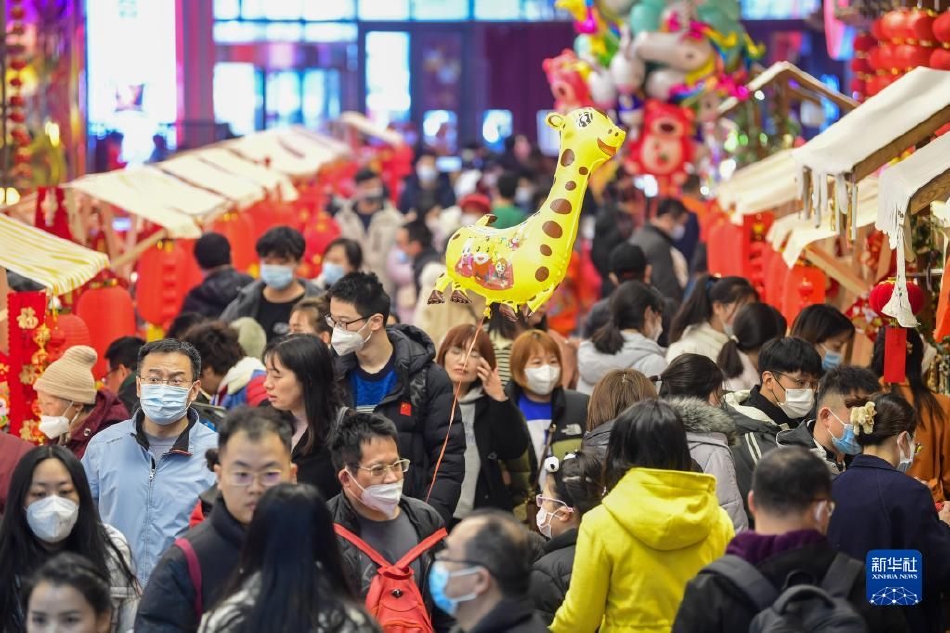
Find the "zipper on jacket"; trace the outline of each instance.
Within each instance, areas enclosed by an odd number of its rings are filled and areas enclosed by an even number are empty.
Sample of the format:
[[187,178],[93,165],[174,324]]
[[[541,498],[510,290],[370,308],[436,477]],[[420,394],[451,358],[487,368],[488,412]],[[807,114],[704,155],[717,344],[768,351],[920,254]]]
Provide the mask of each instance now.
[[149,476],[149,481],[147,497],[145,521],[145,552],[142,560],[148,560],[149,552],[149,547],[150,537],[149,532],[151,524],[150,518],[152,502],[153,483],[157,469],[157,465],[153,455],[149,454],[149,457],[151,466]]

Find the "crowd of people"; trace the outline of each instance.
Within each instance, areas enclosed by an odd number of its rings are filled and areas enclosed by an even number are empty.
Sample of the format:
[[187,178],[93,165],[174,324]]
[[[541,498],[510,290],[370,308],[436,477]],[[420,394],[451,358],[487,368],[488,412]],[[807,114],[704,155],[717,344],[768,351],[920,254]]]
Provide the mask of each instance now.
[[[333,209],[342,235],[327,246],[316,280],[296,277],[306,241],[290,226],[272,227],[256,243],[261,275],[255,280],[233,268],[227,238],[211,232],[198,239],[193,254],[205,274],[160,341],[120,337],[106,350],[107,374],[95,377],[96,351],[72,346],[34,383],[48,445],[33,447],[0,435],[0,633],[71,631],[99,633],[461,631],[469,633],[622,631],[733,632],[782,625],[805,631],[834,615],[839,631],[944,631],[942,592],[950,590],[950,434],[945,432],[950,400],[927,387],[927,345],[915,330],[908,333],[905,383],[884,383],[884,337],[879,335],[868,367],[848,362],[856,330],[832,305],[808,306],[790,324],[746,279],[705,273],[697,183],[688,183],[681,197],[649,201],[627,179],[610,184],[601,210],[591,200],[592,257],[603,278],[602,297],[566,332],[550,325],[544,310],[514,319],[463,304],[427,306],[428,291],[445,266],[440,247],[457,227],[493,212],[497,226],[517,224],[532,211],[547,182],[521,144],[513,141],[504,157],[484,163],[472,149],[456,179],[438,173],[433,155],[422,152],[396,206],[377,173],[365,168],[356,175],[356,196]],[[923,555],[923,597],[913,606],[875,606],[865,596],[865,556],[874,549],[916,549]]]

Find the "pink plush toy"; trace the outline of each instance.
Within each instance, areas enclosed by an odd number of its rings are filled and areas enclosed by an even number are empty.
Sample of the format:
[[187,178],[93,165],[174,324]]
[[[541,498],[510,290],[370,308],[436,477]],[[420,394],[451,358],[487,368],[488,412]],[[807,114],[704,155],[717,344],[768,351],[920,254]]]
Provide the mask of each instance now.
[[588,107],[593,105],[587,80],[590,70],[589,66],[577,57],[574,52],[567,48],[557,57],[545,59],[542,67],[547,76],[552,94],[555,99],[555,110],[562,114],[584,107]]
[[648,174],[656,177],[662,190],[668,189],[671,184],[679,185],[685,182],[687,176],[686,165],[691,164],[694,156],[693,135],[692,129],[694,116],[692,110],[654,100],[648,100],[645,107],[644,120],[640,136],[630,147],[630,153],[626,161],[625,167],[629,174]]

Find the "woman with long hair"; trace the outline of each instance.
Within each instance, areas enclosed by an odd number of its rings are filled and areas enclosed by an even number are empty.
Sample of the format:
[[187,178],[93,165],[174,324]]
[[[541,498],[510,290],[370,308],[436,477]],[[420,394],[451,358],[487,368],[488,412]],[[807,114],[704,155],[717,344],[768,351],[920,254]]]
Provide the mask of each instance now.
[[852,322],[841,311],[827,304],[816,304],[805,307],[798,315],[794,321],[789,335],[803,339],[813,344],[822,359],[822,369],[826,371],[842,364],[848,344],[853,340],[856,330]]
[[254,633],[265,631],[276,633],[374,633],[379,630],[373,620],[359,606],[347,582],[330,512],[317,488],[304,484],[281,484],[268,490],[260,499],[242,549],[238,571],[224,597],[216,608],[204,616],[200,629],[201,633]]
[[456,387],[466,437],[465,470],[459,501],[454,513],[454,519],[462,520],[477,508],[488,507],[510,510],[525,503],[532,489],[530,469],[527,473],[513,473],[509,470],[507,483],[501,463],[520,458],[530,446],[530,438],[526,424],[516,404],[506,393],[500,379],[493,349],[486,333],[472,325],[458,325],[447,332],[435,361],[444,368]]
[[944,504],[939,513],[926,486],[908,474],[921,448],[918,417],[913,407],[897,393],[881,393],[868,398],[851,399],[845,402],[851,410],[849,421],[853,426],[856,440],[863,452],[855,456],[847,470],[835,478],[832,484],[832,509],[827,535],[832,547],[858,560],[865,560],[871,550],[917,550],[923,558],[921,600],[913,606],[887,607],[902,609],[910,631],[928,633],[944,632],[944,611],[940,596],[950,589],[950,504]]
[[596,383],[611,369],[635,369],[648,376],[659,374],[668,366],[662,349],[657,342],[663,330],[662,321],[663,304],[662,297],[655,291],[639,281],[628,281],[619,286],[612,295],[609,302],[610,317],[607,323],[595,332],[591,340],[581,343],[578,353],[578,363],[580,374],[577,389],[582,393],[591,393]]
[[332,357],[329,349],[319,338],[305,334],[294,334],[270,341],[264,352],[264,362],[267,372],[264,385],[271,406],[284,413],[292,422],[294,426],[292,460],[298,467],[298,482],[315,485],[327,499],[340,492],[340,485],[330,459],[327,438],[344,405],[342,395],[335,377]]
[[48,633],[52,631],[68,631],[72,633],[110,633],[112,629],[112,615],[113,607],[110,591],[109,578],[101,573],[92,562],[82,556],[68,552],[63,552],[52,557],[43,564],[28,581],[24,587],[26,610],[26,633]]
[[6,511],[0,524],[0,609],[0,633],[20,633],[26,624],[21,592],[24,581],[55,554],[65,552],[81,555],[88,559],[101,576],[109,579],[112,598],[112,631],[125,632],[132,628],[141,590],[131,568],[131,554],[125,537],[116,529],[101,523],[82,464],[69,449],[56,445],[46,445],[32,450],[21,459],[12,473]]
[[722,556],[735,531],[727,514],[718,506],[714,476],[694,472],[683,423],[673,406],[655,399],[635,404],[619,416],[612,430],[605,468],[607,493],[601,505],[588,512],[580,526],[570,588],[550,628],[553,633],[573,633],[599,630],[603,633],[637,630],[646,631],[668,631],[672,625],[687,584],[705,565]]
[[734,458],[731,447],[737,444],[737,430],[735,420],[719,406],[722,395],[722,373],[717,365],[707,357],[696,354],[684,354],[673,361],[660,378],[660,396],[672,404],[682,419],[687,432],[687,439],[691,456],[705,473],[715,476],[717,481],[716,494],[721,507],[727,511],[737,532],[748,529],[748,519],[738,485]]
[[906,359],[905,380],[900,383],[884,383],[884,345],[886,334],[885,329],[879,332],[874,345],[871,368],[892,393],[902,396],[914,407],[917,418],[916,438],[922,448],[908,471],[910,475],[926,483],[936,503],[947,501],[950,494],[950,435],[945,427],[950,419],[950,397],[935,393],[928,387],[924,376],[923,363],[925,348],[924,342],[916,330],[908,329],[907,334],[908,349]]
[[538,510],[536,525],[546,540],[542,556],[533,564],[530,593],[537,613],[548,626],[562,603],[569,585],[575,556],[577,536],[582,517],[600,503],[603,495],[603,462],[591,451],[580,450],[569,454],[561,461],[552,456],[546,460],[542,470],[545,476],[541,494],[535,499]]
[[786,318],[773,306],[764,303],[754,302],[746,305],[740,309],[733,323],[733,333],[722,348],[716,360],[724,375],[723,387],[727,391],[738,391],[749,390],[761,381],[758,369],[758,356],[760,348],[768,341],[785,336],[788,327]]
[[758,294],[747,279],[740,277],[726,277],[720,278],[704,275],[698,279],[691,292],[674,317],[671,325],[670,344],[666,357],[669,362],[684,353],[702,354],[716,361],[723,347],[733,334],[734,320],[741,308],[748,303],[758,301]]
[[602,461],[605,457],[614,420],[624,411],[637,402],[658,397],[654,383],[645,375],[634,369],[610,370],[595,386],[588,404],[586,432],[581,445],[595,452]]

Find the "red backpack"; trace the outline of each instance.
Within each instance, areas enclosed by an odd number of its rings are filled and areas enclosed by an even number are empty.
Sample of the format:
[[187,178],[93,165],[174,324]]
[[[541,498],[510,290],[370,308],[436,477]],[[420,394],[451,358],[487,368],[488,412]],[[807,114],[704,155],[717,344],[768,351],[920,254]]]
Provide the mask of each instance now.
[[411,563],[446,537],[447,533],[445,529],[441,528],[414,547],[395,563],[388,562],[375,550],[358,536],[339,524],[335,524],[334,528],[337,535],[347,540],[370,558],[378,566],[377,575],[373,578],[364,603],[368,611],[377,621],[385,633],[433,633],[434,629],[422,595],[415,581]]

